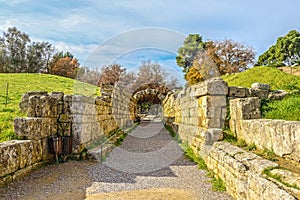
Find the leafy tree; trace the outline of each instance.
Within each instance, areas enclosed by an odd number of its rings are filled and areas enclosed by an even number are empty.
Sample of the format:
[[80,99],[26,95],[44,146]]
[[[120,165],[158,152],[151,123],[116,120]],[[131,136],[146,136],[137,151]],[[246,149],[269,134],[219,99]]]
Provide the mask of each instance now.
[[105,85],[113,85],[119,81],[121,76],[125,74],[126,74],[126,68],[123,68],[121,65],[117,64],[111,64],[111,65],[103,67],[102,70],[101,75],[99,80],[99,84],[100,86]]
[[193,63],[192,68],[191,66],[187,74],[186,79],[189,83],[191,85],[195,84],[202,81],[206,80],[210,78],[220,76],[220,73],[218,68],[216,64],[207,52],[208,51],[199,51],[196,58]]
[[25,71],[29,73],[46,72],[50,71],[49,70],[49,63],[52,53],[53,51],[54,53],[54,49],[50,43],[46,42],[33,42],[32,44],[28,46],[27,55],[27,67]]
[[8,28],[8,32],[4,33],[5,46],[8,59],[6,70],[8,72],[24,72],[27,66],[26,65],[26,51],[27,45],[30,41],[29,37],[27,34],[23,33],[16,28],[17,27],[11,27],[13,28]]
[[217,66],[221,74],[222,75],[235,73],[243,71],[249,68],[250,65],[254,63],[255,55],[255,53],[253,49],[233,40],[226,40],[222,41],[210,41],[206,43],[206,51],[209,56],[214,62]]
[[296,64],[300,65],[300,34],[297,30],[292,30],[284,36],[277,39],[276,44],[271,46],[268,50],[261,55],[259,57],[258,61],[256,65],[272,66],[276,67],[280,66],[284,66],[286,65],[291,66]]
[[178,54],[178,56],[176,58],[177,65],[183,68],[183,72],[186,74],[191,66],[192,66],[194,60],[199,50],[203,50],[205,47],[205,42],[202,41],[202,37],[198,34],[189,34],[186,38],[183,43],[183,46],[179,48],[177,52]]
[[50,43],[46,42],[32,42],[27,34],[21,32],[15,27],[11,27],[13,28],[8,28],[8,31],[3,33],[3,37],[0,37],[0,72],[10,72],[23,73],[21,72],[33,73],[47,71],[48,64],[51,57],[54,51],[54,49]]
[[62,53],[64,52],[59,52],[54,55],[49,65],[49,70],[50,74],[61,76],[74,79],[76,77],[77,73],[79,70],[80,65],[78,61],[78,59],[74,58],[74,57],[70,52]]

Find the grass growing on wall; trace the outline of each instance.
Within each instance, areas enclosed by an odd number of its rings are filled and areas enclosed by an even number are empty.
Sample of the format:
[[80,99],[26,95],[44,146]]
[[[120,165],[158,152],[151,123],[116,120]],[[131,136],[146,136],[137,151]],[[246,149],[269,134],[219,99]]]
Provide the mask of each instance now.
[[[98,87],[71,79],[58,76],[43,74],[24,74],[26,73],[18,74],[16,73],[12,74],[6,73],[4,74],[0,74],[0,142],[8,140],[15,139],[16,137],[13,130],[13,122],[14,118],[24,116],[25,114],[20,112],[18,106],[21,100],[23,94],[32,91],[42,91],[53,92],[51,91],[63,92],[66,94],[83,94],[87,96],[92,96],[99,95],[99,89]],[[8,96],[6,96],[6,92],[7,82],[8,84]]]

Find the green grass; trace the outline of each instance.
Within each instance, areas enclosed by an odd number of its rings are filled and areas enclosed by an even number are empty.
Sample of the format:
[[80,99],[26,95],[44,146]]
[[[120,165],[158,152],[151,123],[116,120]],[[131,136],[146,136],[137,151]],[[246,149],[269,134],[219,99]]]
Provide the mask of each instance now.
[[226,81],[229,86],[237,86],[250,88],[252,83],[257,82],[268,84],[270,84],[272,90],[284,90],[288,92],[292,93],[280,101],[276,101],[262,100],[262,114],[263,118],[272,119],[280,119],[292,121],[300,121],[300,92],[300,76],[293,75],[285,73],[273,67],[254,67],[241,73],[231,75],[223,76],[224,81]]
[[293,94],[286,96],[283,100],[279,101],[272,101],[264,100],[262,103],[262,116],[263,118],[272,119],[280,119],[292,121],[300,121],[300,93],[296,94]]
[[207,166],[204,160],[200,157],[195,155],[192,149],[185,143],[181,143],[180,145],[181,147],[184,151],[185,156],[196,163],[197,163],[199,169],[205,170],[209,170],[207,168]]
[[226,75],[222,77],[224,81],[228,83],[229,86],[237,86],[250,88],[252,83],[258,82],[261,83],[268,84],[270,85],[272,90],[282,90],[291,91],[300,88],[300,76],[293,75],[285,73],[273,67],[263,67],[257,66],[240,73],[230,75]]
[[[20,113],[18,105],[21,100],[23,94],[27,92],[34,91],[45,91],[50,92],[54,91],[59,92],[63,92],[66,94],[82,94],[88,96],[95,96],[100,94],[99,89],[95,86],[77,81],[67,78],[52,75],[40,74],[12,74],[7,73],[3,74],[0,74],[0,143],[7,140],[16,139],[13,129],[13,122],[14,118],[19,117],[25,116],[25,113]],[[8,88],[8,92],[7,105],[6,102],[6,89],[7,83],[9,84]]]

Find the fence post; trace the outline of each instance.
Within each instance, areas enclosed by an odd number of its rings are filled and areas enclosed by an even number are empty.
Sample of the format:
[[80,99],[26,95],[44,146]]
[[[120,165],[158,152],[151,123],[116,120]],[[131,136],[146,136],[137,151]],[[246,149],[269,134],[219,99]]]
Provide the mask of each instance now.
[[7,81],[6,86],[6,93],[5,106],[6,108],[8,101],[8,92],[9,84]]

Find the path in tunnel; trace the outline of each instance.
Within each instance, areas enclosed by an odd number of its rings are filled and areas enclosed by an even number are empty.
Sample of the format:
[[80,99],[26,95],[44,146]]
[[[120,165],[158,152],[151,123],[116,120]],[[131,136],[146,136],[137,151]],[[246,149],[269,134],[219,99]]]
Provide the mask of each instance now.
[[50,165],[42,169],[35,171],[26,177],[11,184],[8,187],[0,188],[0,199],[159,199],[232,199],[227,193],[213,192],[205,171],[199,170],[197,166],[186,158],[178,144],[170,135],[161,122],[147,122],[143,122],[126,137],[121,146],[114,149],[103,163],[99,163],[84,161],[79,162],[71,161],[58,165]]

